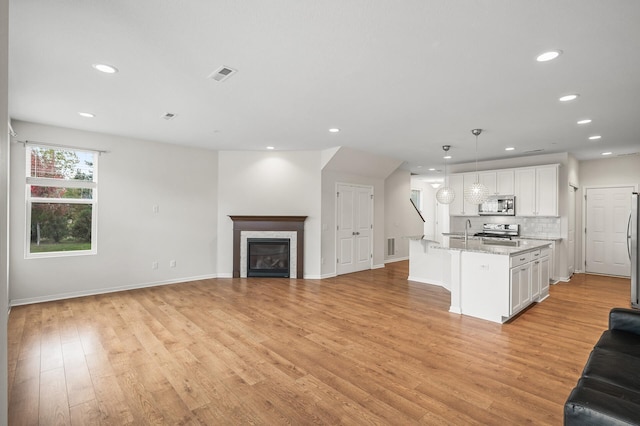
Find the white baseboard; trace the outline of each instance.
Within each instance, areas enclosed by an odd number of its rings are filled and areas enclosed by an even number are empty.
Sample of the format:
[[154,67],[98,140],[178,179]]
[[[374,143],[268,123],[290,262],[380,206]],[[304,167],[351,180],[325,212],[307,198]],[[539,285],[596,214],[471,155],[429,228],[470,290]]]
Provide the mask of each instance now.
[[218,273],[216,276],[216,278],[233,278],[233,273]]
[[386,259],[384,262],[385,264],[390,263],[407,260],[409,260],[409,257],[407,256],[405,257],[396,258]]
[[423,284],[434,285],[442,287],[446,289],[443,282],[433,281],[428,281],[421,278],[413,277],[414,276],[409,276],[406,280],[411,281]]
[[303,279],[321,279],[325,276],[321,275],[310,275],[304,274],[303,277]]
[[71,292],[37,297],[32,298],[16,299],[10,301],[10,306],[16,306],[32,304],[73,298],[97,295],[151,287],[182,283],[207,279],[213,279],[218,277],[215,275],[203,275],[205,276],[190,277],[147,283],[135,284],[117,287],[98,289],[86,291]]
[[385,268],[385,264],[380,264],[376,265],[373,265],[371,269],[378,269]]

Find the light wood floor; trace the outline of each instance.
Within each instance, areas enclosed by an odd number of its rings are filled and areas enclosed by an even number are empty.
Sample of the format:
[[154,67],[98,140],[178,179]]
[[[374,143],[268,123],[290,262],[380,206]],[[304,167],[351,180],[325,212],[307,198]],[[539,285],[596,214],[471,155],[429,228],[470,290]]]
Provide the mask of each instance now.
[[143,425],[148,424],[430,424],[561,425],[563,403],[575,384],[590,351],[606,324],[610,307],[629,305],[629,280],[577,274],[570,282],[551,286],[551,297],[505,326],[449,313],[449,293],[441,288],[407,281],[408,262],[399,262],[380,269],[325,280],[251,279],[225,279],[209,280],[12,308],[9,320],[9,424]]

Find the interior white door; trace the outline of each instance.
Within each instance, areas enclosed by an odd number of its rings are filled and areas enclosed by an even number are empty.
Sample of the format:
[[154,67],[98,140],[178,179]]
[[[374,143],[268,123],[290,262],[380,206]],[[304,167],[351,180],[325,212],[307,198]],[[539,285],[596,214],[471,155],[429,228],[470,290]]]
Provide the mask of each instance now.
[[587,188],[586,193],[586,222],[585,226],[586,256],[585,272],[621,276],[630,276],[630,264],[628,256],[626,240],[627,220],[631,206],[631,194],[634,187],[612,187],[608,188]]
[[368,187],[342,184],[338,184],[337,197],[337,267],[336,271],[338,275],[371,269],[372,243],[372,209],[373,187]]
[[569,211],[568,216],[568,227],[567,250],[567,266],[569,277],[575,272],[575,244],[576,208],[576,194],[577,188],[569,185],[568,192]]

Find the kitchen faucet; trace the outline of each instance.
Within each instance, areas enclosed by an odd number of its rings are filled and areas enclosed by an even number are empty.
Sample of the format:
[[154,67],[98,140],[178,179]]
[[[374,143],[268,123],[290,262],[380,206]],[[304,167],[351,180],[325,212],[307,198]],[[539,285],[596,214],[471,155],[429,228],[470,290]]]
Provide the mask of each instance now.
[[468,241],[468,229],[470,229],[472,225],[471,224],[470,219],[467,219],[465,223],[464,235],[464,239],[465,245]]

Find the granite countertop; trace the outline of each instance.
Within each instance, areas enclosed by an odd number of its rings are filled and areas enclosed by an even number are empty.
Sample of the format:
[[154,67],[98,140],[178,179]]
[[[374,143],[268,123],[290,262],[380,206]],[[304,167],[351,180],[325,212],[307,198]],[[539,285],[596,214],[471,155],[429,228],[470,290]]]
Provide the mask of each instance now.
[[[532,236],[521,235],[512,238],[515,240],[531,240],[552,241],[561,241],[563,237],[553,236]],[[442,233],[443,236],[455,238],[464,238],[464,232],[451,232],[449,233]],[[468,239],[481,239],[484,237],[477,237],[472,234],[468,236]]]
[[538,249],[548,247],[551,243],[542,241],[520,240],[492,241],[490,242],[479,239],[469,239],[467,243],[459,239],[451,239],[448,244],[432,244],[429,248],[449,250],[455,250],[511,256]]

